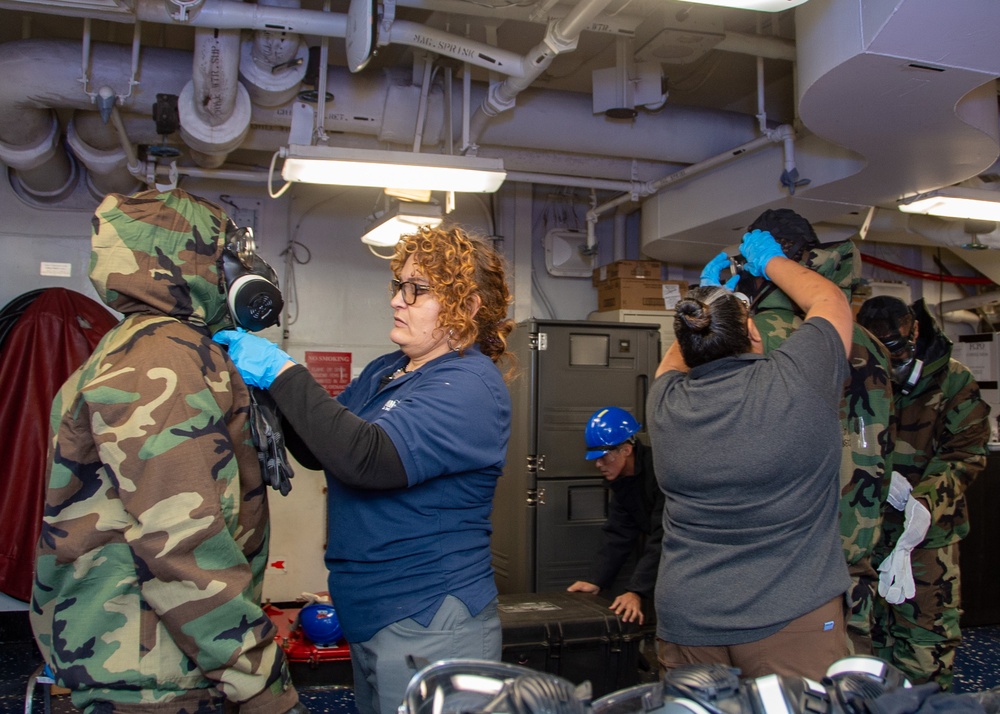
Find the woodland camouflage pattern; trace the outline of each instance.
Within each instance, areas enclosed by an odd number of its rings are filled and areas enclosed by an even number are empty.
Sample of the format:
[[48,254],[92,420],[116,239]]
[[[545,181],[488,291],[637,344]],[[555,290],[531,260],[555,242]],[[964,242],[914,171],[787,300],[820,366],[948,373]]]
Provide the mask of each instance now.
[[[849,374],[840,408],[843,445],[840,476],[841,490],[839,519],[842,545],[853,586],[847,597],[849,610],[847,623],[852,653],[871,654],[872,611],[877,589],[878,575],[872,564],[872,555],[880,539],[883,507],[892,470],[891,463],[895,438],[892,385],[889,374],[889,357],[884,347],[866,330],[855,323],[849,362]],[[847,241],[838,244],[817,246],[805,253],[801,263],[841,286],[850,301],[852,291],[860,278],[861,262],[853,242]],[[754,320],[763,339],[765,354],[776,348],[802,323],[801,312],[782,291],[775,289],[760,300]]]
[[[880,604],[875,635],[876,654],[900,667],[914,682],[936,681],[943,689],[951,688],[955,650],[961,639],[959,624],[960,612],[959,542],[969,531],[965,491],[986,465],[989,407],[980,397],[979,388],[970,371],[951,357],[952,343],[937,325],[920,300],[913,307],[919,326],[916,354],[924,357],[923,375],[909,395],[896,394],[898,437],[892,466],[913,485],[912,495],[925,503],[931,512],[931,524],[924,542],[911,555],[917,596],[899,605]],[[887,507],[884,532],[876,562],[887,555],[903,530],[903,513]]]
[[91,711],[207,711],[228,702],[243,702],[240,712],[285,712],[298,701],[272,623],[259,606],[268,549],[268,506],[256,453],[249,436],[247,388],[223,349],[211,341],[211,331],[231,326],[217,267],[228,219],[219,207],[178,190],[167,193],[145,192],[132,197],[111,194],[99,205],[92,226],[91,281],[106,304],[125,315],[60,391],[52,406],[50,470],[30,614],[36,639],[59,684],[72,690],[73,705]]

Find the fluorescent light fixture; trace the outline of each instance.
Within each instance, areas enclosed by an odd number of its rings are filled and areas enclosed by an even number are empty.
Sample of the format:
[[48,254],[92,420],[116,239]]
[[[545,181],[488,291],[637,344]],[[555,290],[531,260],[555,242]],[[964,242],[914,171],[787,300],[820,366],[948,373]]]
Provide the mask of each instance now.
[[286,181],[399,189],[485,193],[496,192],[506,177],[502,160],[476,157],[392,151],[364,150],[332,147],[297,145],[293,144],[279,151],[284,160],[281,175]]
[[954,218],[993,221],[1000,221],[1000,193],[992,190],[961,187],[948,187],[900,199],[897,203],[899,210],[904,212]]
[[694,3],[741,9],[768,12],[778,12],[789,9],[802,4],[808,0],[687,0]]
[[395,246],[402,235],[414,233],[420,226],[437,227],[443,220],[440,206],[436,204],[424,203],[410,203],[402,202],[395,203],[378,218],[368,229],[361,239],[364,243],[375,246],[386,247]]

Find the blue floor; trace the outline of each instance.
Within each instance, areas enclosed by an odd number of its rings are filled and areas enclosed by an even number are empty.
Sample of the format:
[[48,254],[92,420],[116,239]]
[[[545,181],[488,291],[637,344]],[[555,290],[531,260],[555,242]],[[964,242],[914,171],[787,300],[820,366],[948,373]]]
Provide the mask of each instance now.
[[[1000,625],[964,629],[964,640],[957,653],[955,669],[955,693],[975,692],[1000,687]],[[12,714],[24,711],[26,682],[41,661],[32,642],[0,644],[0,714]],[[313,713],[356,714],[353,693],[350,688],[329,686],[299,687],[302,701]],[[69,714],[76,711],[65,696],[52,697],[52,711],[56,714]],[[41,687],[36,696],[34,711],[41,712]]]

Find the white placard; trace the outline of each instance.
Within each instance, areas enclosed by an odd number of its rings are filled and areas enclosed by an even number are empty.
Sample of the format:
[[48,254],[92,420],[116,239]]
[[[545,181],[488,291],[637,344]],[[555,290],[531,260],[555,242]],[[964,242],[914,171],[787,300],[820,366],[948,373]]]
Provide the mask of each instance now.
[[43,262],[40,265],[40,275],[52,277],[71,277],[72,269],[72,263]]

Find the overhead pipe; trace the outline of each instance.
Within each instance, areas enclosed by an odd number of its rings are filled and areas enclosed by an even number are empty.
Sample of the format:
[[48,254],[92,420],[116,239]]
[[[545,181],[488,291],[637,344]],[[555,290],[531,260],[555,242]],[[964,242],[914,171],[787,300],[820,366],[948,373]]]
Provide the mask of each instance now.
[[1000,303],[1000,291],[991,291],[967,297],[941,302],[938,307],[944,313],[973,310],[991,304]]
[[[77,163],[61,144],[56,109],[94,111],[94,104],[71,68],[80,66],[80,44],[69,41],[34,40],[29,39],[0,44],[0,159],[12,169],[16,189],[40,203],[54,203],[73,192],[80,174]],[[178,93],[191,72],[182,75],[181,67],[190,67],[190,52],[155,49],[146,49],[143,58],[143,85],[136,85],[130,100],[144,107],[152,107],[156,92]],[[127,46],[96,44],[88,48],[90,76],[97,86],[123,87],[132,75],[133,58]],[[128,182],[128,175],[119,178]]]
[[774,130],[729,151],[698,162],[655,181],[641,184],[638,191],[621,195],[602,204],[588,211],[586,215],[588,234],[588,247],[592,248],[596,243],[595,227],[600,215],[613,208],[635,201],[640,197],[649,196],[670,185],[690,178],[713,168],[730,162],[744,155],[758,150],[778,141],[785,142],[794,136],[794,130],[788,125],[781,125]]
[[231,0],[207,0],[182,20],[171,14],[167,3],[160,0],[138,0],[135,7],[136,19],[167,25],[185,25],[213,29],[243,29],[345,38],[347,29],[347,14],[289,8],[268,4],[235,2]]
[[378,32],[378,45],[400,44],[427,50],[489,70],[516,77],[524,77],[527,73],[524,58],[518,54],[495,47],[491,45],[455,35],[410,21],[394,19],[388,29],[388,33]]
[[[624,136],[601,142],[598,137],[607,136],[605,119],[591,115],[589,99],[570,92],[527,90],[519,100],[519,112],[491,125],[483,137],[495,147],[512,145],[505,153],[527,157],[518,163],[534,175],[511,175],[511,179],[632,192],[635,165],[641,166],[640,176],[656,176],[664,171],[663,162],[682,164],[754,133],[754,120],[746,115],[681,107],[666,107],[676,121],[651,123]],[[50,174],[31,193],[46,201],[73,185],[76,168],[60,144],[54,109],[93,112],[94,106],[70,67],[79,66],[79,43],[60,40],[23,40],[0,44],[0,150],[14,139],[38,150],[60,170],[39,169]],[[341,143],[387,140],[382,131],[394,115],[416,115],[418,95],[396,92],[398,83],[408,84],[406,71],[351,75],[345,68],[330,67],[328,88],[338,100],[323,119],[330,130],[341,133]],[[111,102],[131,140],[122,142],[122,150],[135,152],[135,144],[154,144],[162,141],[148,113],[159,93],[180,94],[191,78],[192,52],[145,47],[141,57],[141,80],[124,107]],[[268,107],[251,105],[251,127],[239,147],[272,152],[286,140],[291,120],[286,106]],[[126,46],[95,42],[89,50],[92,83],[119,89],[133,76],[133,57]],[[430,93],[423,143],[441,145],[448,124],[443,117],[443,101],[439,91]],[[465,105],[452,107],[468,118],[468,97],[484,98],[488,90],[480,83],[473,88],[470,73],[464,73]],[[127,157],[131,171],[123,169],[115,181],[130,182],[130,176],[146,177],[148,169],[135,170],[137,159]],[[15,155],[6,156],[19,180],[23,171],[35,171],[35,165],[20,163]],[[566,121],[539,121],[539,116],[573,118],[577,125],[573,132],[565,132]],[[579,142],[591,145],[590,154],[579,154]],[[44,95],[31,90],[41,82],[46,86]],[[637,162],[620,156],[643,156]],[[412,119],[407,134],[413,139]]]
[[[119,127],[120,117],[116,112],[118,123],[112,122],[105,123],[100,116],[92,112],[75,112],[67,126],[66,134],[67,144],[87,170],[87,184],[92,196],[97,200],[110,193],[131,193],[140,187],[140,182],[135,176],[141,176],[142,166],[126,136],[124,143],[128,145],[128,152],[119,137],[124,136],[123,129]],[[135,174],[129,171],[131,167]]]
[[198,27],[195,31],[195,43],[193,57],[193,78],[182,90],[178,99],[178,111],[180,116],[181,136],[191,151],[192,158],[200,167],[217,168],[223,165],[229,153],[239,147],[248,132],[251,118],[251,104],[248,92],[239,81],[240,36],[239,30],[215,30]]
[[[613,157],[625,167],[632,160],[620,156],[641,156],[647,178],[662,173],[656,162],[690,163],[709,152],[715,152],[754,136],[754,120],[746,115],[669,105],[664,111],[669,121],[650,123],[634,129],[628,136],[607,136],[607,119],[592,115],[589,97],[575,93],[552,90],[527,90],[519,100],[519,112],[491,125],[483,138],[493,146],[512,146],[517,150],[566,153],[572,162],[581,142],[588,147],[587,160],[591,157]],[[47,135],[51,109],[94,109],[73,73],[65,70],[78,59],[79,43],[57,40],[24,40],[0,44],[0,138],[30,126],[33,134]],[[417,94],[393,94],[389,90],[407,82],[409,72],[401,70],[353,75],[344,67],[330,67],[328,90],[338,98],[325,117],[327,129],[343,134],[344,143],[366,135],[381,138],[381,127],[389,122],[387,115],[416,114]],[[178,94],[191,77],[192,53],[146,46],[142,52],[142,79],[129,103],[120,110],[135,144],[160,142],[148,113],[159,93]],[[252,128],[244,146],[261,151],[273,151],[288,135],[279,128],[287,128],[292,122],[286,107],[252,106]],[[96,42],[92,50],[95,80],[114,88],[130,75],[130,59],[126,47]],[[431,92],[423,144],[442,145],[445,128],[441,92]],[[485,96],[487,91],[481,82],[474,86],[468,73],[462,80],[474,100]],[[31,90],[41,81],[47,89],[43,96]],[[574,119],[574,132],[565,131],[568,119]],[[40,132],[33,122],[33,117],[41,117]],[[407,136],[412,140],[413,123],[411,118]],[[453,111],[462,111],[457,101]]]
[[492,118],[514,106],[517,95],[526,89],[549,67],[556,56],[575,49],[580,35],[592,21],[612,0],[581,0],[565,18],[550,24],[542,41],[525,56],[523,61],[524,75],[519,77],[511,76],[501,82],[491,85],[487,96],[472,118],[470,142],[468,146],[463,146],[463,151],[468,151],[477,144],[483,131]]
[[[268,28],[254,31],[251,37],[243,41],[241,47],[239,69],[241,79],[246,87],[253,104],[263,106],[282,106],[295,98],[308,69],[309,50],[301,41],[301,35],[283,30]],[[284,13],[300,9],[300,0],[259,0],[258,5],[280,7]]]
[[862,253],[861,257],[863,262],[909,276],[927,280],[965,285],[995,285],[994,281],[986,277],[957,276],[914,269],[887,261]]

